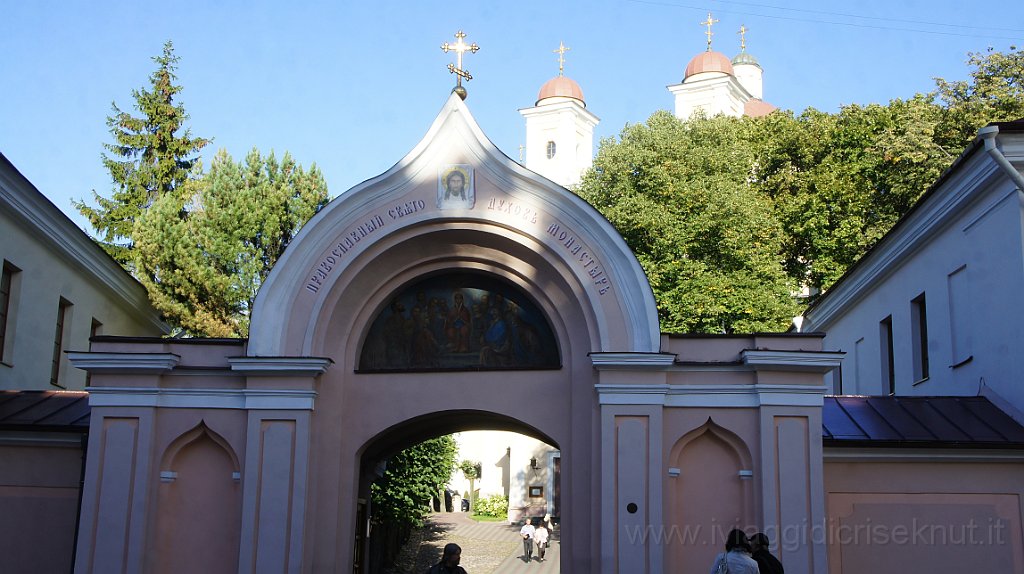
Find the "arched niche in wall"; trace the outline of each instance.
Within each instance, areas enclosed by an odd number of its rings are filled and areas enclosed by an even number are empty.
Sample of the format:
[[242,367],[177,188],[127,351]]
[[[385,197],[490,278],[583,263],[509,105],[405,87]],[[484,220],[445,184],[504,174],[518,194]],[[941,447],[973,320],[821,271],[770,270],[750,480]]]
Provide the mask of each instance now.
[[387,298],[386,306],[379,310],[363,338],[357,370],[361,372],[388,372],[438,370],[560,369],[559,347],[553,330],[548,320],[529,294],[496,277],[487,274],[458,271],[424,277],[406,285]]
[[705,423],[687,433],[676,442],[670,453],[670,467],[679,474],[670,479],[669,494],[668,523],[677,527],[680,531],[668,534],[677,538],[676,543],[670,544],[668,571],[704,571],[717,553],[723,551],[726,536],[733,527],[748,530],[754,526],[752,459],[749,448],[739,436],[718,424],[709,417]]
[[[241,518],[241,490],[238,458],[224,438],[201,422],[169,445],[161,460],[160,480],[153,560],[150,571],[158,573],[199,572],[237,572]],[[202,523],[205,528],[195,528],[191,525]]]

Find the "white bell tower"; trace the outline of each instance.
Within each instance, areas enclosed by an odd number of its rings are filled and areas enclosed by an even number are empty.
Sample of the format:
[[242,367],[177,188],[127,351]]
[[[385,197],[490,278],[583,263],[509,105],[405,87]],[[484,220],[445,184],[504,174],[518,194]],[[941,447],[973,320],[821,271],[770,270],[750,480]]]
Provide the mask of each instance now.
[[526,143],[525,166],[566,188],[578,184],[584,171],[592,166],[593,156],[593,129],[599,122],[599,118],[587,110],[582,91],[576,82],[564,76],[564,53],[570,49],[561,44],[554,52],[559,54],[559,75],[545,83],[541,88],[534,106],[518,110],[526,120]]

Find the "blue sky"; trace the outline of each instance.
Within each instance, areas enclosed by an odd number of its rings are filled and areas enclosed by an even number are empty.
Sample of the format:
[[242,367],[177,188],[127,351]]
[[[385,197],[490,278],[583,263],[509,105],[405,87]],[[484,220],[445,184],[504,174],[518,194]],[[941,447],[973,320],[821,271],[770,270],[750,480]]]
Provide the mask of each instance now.
[[483,130],[502,151],[516,159],[525,126],[517,109],[533,105],[539,87],[558,72],[555,50],[561,40],[572,50],[566,54],[566,74],[581,84],[590,110],[601,118],[596,137],[616,136],[625,124],[643,122],[653,111],[673,107],[666,85],[678,83],[690,58],[706,48],[702,21],[710,10],[715,16],[713,47],[732,57],[739,51],[739,25],[748,27],[747,47],[764,68],[764,99],[780,107],[800,111],[808,107],[834,112],[842,104],[882,103],[933,89],[933,78],[966,79],[966,52],[1024,44],[1024,2],[996,0],[978,5],[960,0],[740,2],[681,0],[514,1],[244,2],[106,0],[102,2],[0,0],[5,32],[0,40],[0,151],[49,198],[82,227],[86,225],[71,205],[71,199],[111,194],[110,179],[99,161],[103,143],[111,141],[105,122],[112,101],[131,109],[131,90],[145,86],[165,40],[172,39],[180,61],[178,73],[193,135],[215,138],[203,155],[206,162],[222,147],[239,160],[251,149],[289,151],[303,165],[318,163],[334,196],[388,169],[419,142],[455,84],[440,46],[462,28],[481,51],[466,57],[465,66],[473,74],[467,103]]

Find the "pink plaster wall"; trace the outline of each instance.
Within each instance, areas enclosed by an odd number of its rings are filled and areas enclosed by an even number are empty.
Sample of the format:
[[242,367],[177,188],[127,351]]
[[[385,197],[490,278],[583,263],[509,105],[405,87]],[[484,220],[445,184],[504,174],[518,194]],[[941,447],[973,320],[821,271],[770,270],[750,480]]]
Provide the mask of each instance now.
[[[78,435],[66,435],[64,443],[37,442],[30,445],[0,444],[0,571],[13,573],[66,574],[70,569],[72,559],[82,455]],[[46,436],[42,435],[35,438],[46,440]]]
[[1024,486],[1024,462],[946,462],[924,459],[920,461],[877,461],[825,462],[828,519],[821,535],[827,537],[829,572],[833,574],[927,572],[1024,572],[1024,535],[1022,529]]

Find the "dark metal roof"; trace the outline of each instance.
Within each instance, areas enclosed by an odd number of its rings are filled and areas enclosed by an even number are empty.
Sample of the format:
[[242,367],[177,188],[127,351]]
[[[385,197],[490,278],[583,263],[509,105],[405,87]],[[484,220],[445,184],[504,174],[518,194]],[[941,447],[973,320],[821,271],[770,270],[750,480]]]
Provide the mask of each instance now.
[[88,393],[81,391],[25,391],[3,390],[0,394],[0,430],[21,430],[77,432],[83,433],[88,431],[90,418],[90,408],[88,402]]
[[829,396],[825,398],[822,415],[824,446],[884,447],[897,446],[995,448],[1024,448],[1024,427],[984,397]]

